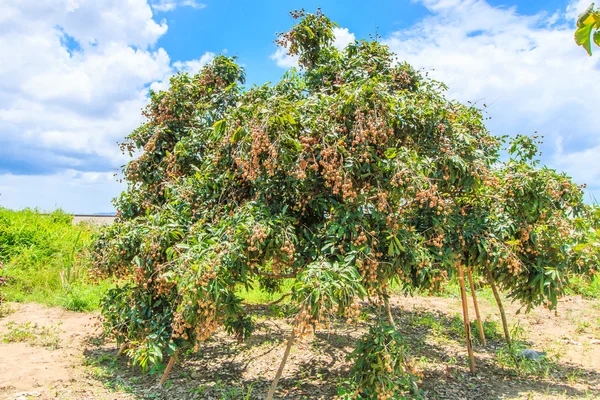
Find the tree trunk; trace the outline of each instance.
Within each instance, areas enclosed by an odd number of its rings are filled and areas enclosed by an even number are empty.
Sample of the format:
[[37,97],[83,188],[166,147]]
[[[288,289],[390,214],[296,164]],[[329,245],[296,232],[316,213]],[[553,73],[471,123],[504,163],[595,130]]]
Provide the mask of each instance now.
[[392,314],[389,299],[389,295],[386,288],[383,288],[383,294],[385,307],[386,309],[387,317],[391,326],[396,330],[396,326],[395,321]]
[[475,364],[473,352],[472,347],[470,329],[470,325],[468,313],[468,305],[467,301],[466,288],[464,278],[464,273],[462,263],[459,259],[458,264],[459,281],[461,292],[461,297],[463,313],[464,324],[466,337],[466,342],[469,359],[469,366],[471,374],[475,374]]
[[501,317],[504,333],[505,339],[509,347],[513,346],[512,345],[507,322],[505,311],[503,307],[502,302],[495,284],[493,278],[492,274],[489,268],[485,265],[484,269],[490,286],[493,292],[493,294],[497,303]]
[[480,335],[482,345],[486,347],[486,341],[484,332],[483,327],[483,322],[480,313],[475,289],[472,277],[470,265],[467,269],[467,275],[469,282],[470,287],[476,315],[478,323],[478,327]]
[[127,348],[127,342],[123,342],[120,347],[116,355],[116,357],[120,357]]
[[283,371],[292,346],[295,338],[295,331],[296,327],[294,326],[286,347],[283,358],[281,361],[279,368],[275,377],[270,387],[266,400],[273,400],[274,393],[277,387],[278,383]]

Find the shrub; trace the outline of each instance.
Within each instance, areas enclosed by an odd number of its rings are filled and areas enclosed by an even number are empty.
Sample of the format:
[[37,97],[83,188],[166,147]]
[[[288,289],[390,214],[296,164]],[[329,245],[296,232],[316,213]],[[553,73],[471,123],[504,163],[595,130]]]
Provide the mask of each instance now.
[[396,329],[383,322],[378,325],[371,326],[368,333],[364,334],[358,341],[355,349],[347,358],[354,362],[350,378],[340,390],[340,395],[348,399],[375,399],[379,400],[392,399],[407,399],[424,398],[416,385],[421,379],[409,360],[406,344]]

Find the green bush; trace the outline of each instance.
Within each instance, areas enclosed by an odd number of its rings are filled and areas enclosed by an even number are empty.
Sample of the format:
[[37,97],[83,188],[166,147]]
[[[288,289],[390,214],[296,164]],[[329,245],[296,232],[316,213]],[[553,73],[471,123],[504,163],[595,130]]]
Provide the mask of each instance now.
[[349,379],[338,392],[345,399],[409,399],[422,398],[422,394],[417,387],[418,375],[410,363],[405,343],[400,333],[390,326],[383,324],[371,325],[369,331],[358,340],[356,348],[348,357],[354,364]]

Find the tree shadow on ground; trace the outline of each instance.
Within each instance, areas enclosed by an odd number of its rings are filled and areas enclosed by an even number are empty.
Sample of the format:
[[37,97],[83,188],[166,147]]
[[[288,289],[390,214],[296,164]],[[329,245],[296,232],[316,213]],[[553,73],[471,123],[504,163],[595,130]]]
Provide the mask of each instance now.
[[[489,339],[486,347],[475,343],[477,375],[470,375],[460,319],[439,312],[402,310],[394,308],[393,313],[411,354],[423,375],[421,386],[428,399],[445,399],[466,398],[470,399],[519,398],[525,392],[543,395],[559,394],[571,398],[589,398],[591,393],[577,385],[568,384],[575,382],[574,377],[590,386],[600,383],[600,372],[546,359],[541,370],[526,375],[513,365],[504,367],[498,360],[498,355],[505,347],[499,333]],[[291,327],[284,319],[258,323],[253,336],[243,344],[220,332],[202,346],[200,352],[188,355],[174,367],[165,388],[158,388],[161,371],[149,375],[128,366],[126,357],[116,358],[116,348],[110,344],[90,345],[84,354],[87,363],[93,367],[93,376],[113,388],[131,393],[134,398],[145,399],[263,399],[278,367]],[[331,332],[319,332],[310,340],[301,341],[295,345],[279,385],[278,398],[293,399],[331,399],[336,395],[340,382],[348,376],[351,366],[346,357],[352,350],[357,339],[366,331],[369,323],[374,321],[360,321],[355,325],[335,324]]]

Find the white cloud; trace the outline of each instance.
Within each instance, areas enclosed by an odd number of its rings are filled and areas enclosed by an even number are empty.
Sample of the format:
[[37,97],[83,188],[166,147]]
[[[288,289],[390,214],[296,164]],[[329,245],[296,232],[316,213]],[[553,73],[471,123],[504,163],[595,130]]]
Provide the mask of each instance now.
[[449,85],[449,95],[464,102],[471,101],[482,107],[487,104],[486,113],[493,118],[487,124],[492,132],[499,135],[520,133],[530,134],[536,131],[545,136],[543,161],[555,168],[566,171],[580,183],[588,183],[591,192],[600,193],[600,164],[590,161],[600,159],[600,115],[597,111],[597,96],[596,83],[600,81],[600,58],[590,57],[573,41],[574,19],[583,1],[572,2],[568,9],[552,14],[521,15],[516,8],[496,8],[481,0],[423,0],[423,4],[430,10],[430,15],[411,27],[394,33],[385,40],[400,59],[428,72],[430,76]]
[[287,55],[287,49],[282,47],[278,47],[275,53],[272,54],[270,58],[276,61],[277,66],[287,69],[298,66],[298,57],[294,55]]
[[183,62],[179,61],[173,63],[174,68],[182,72],[187,72],[192,74],[196,74],[207,64],[211,62],[214,58],[216,54],[211,52],[207,52],[198,59],[191,60]]
[[201,9],[206,7],[206,4],[200,3],[195,0],[160,0],[152,3],[152,8],[158,12],[167,12],[172,11],[179,7],[190,7],[196,9]]
[[[123,188],[115,182],[104,178],[128,160],[120,152],[116,144],[142,122],[141,110],[147,102],[148,88],[167,88],[169,76],[178,70],[197,66],[210,60],[215,54],[209,53],[194,61],[172,63],[165,49],[154,47],[157,41],[167,30],[167,23],[154,21],[151,7],[145,0],[0,0],[0,53],[7,55],[0,64],[0,202],[0,206],[20,207],[37,205],[51,209],[55,203],[68,209],[87,212],[106,211],[111,199]],[[93,183],[85,201],[74,201],[87,194],[83,181]],[[184,0],[180,5],[192,5]]]
[[[271,54],[270,58],[275,61],[278,66],[287,69],[298,66],[298,56],[287,55],[287,50],[281,47],[278,47],[275,53]],[[335,37],[334,39],[333,46],[341,50],[345,48],[349,44],[355,41],[355,36],[353,33],[349,32],[347,28],[341,28],[335,27],[333,31]]]
[[0,15],[9,15],[0,26],[0,33],[6,40],[26,34],[30,40],[29,44],[36,44],[32,41],[46,42],[52,39],[43,35],[53,36],[58,33],[48,29],[59,26],[83,47],[100,46],[112,42],[122,42],[139,47],[145,48],[156,43],[157,39],[166,32],[167,26],[165,22],[157,23],[152,18],[152,10],[145,0],[3,0]]
[[567,18],[572,20],[576,20],[579,14],[586,10],[592,2],[591,0],[572,0],[568,5],[566,10],[566,14]]
[[333,30],[335,37],[333,44],[334,47],[341,50],[343,49],[356,40],[354,34],[350,32],[347,28],[341,28],[335,27]]
[[55,174],[43,176],[35,175],[22,175],[0,174],[0,204],[4,207],[15,209],[27,208],[38,208],[43,211],[51,211],[57,208],[61,208],[69,212],[82,214],[100,212],[113,212],[110,193],[116,195],[124,188],[111,173],[84,173],[73,170],[66,170]]

